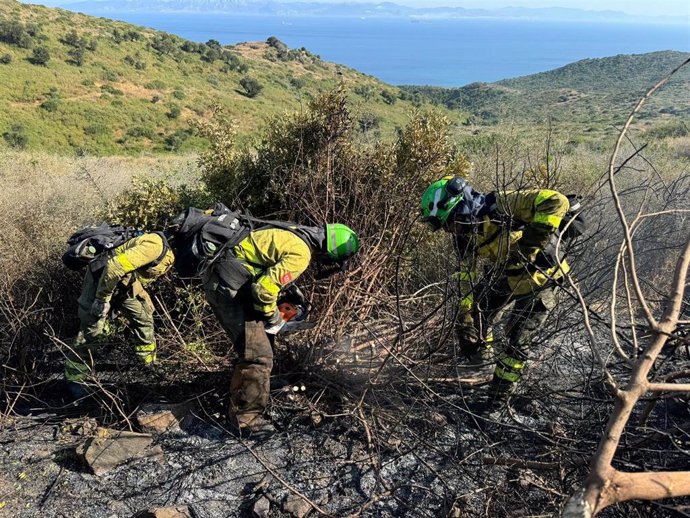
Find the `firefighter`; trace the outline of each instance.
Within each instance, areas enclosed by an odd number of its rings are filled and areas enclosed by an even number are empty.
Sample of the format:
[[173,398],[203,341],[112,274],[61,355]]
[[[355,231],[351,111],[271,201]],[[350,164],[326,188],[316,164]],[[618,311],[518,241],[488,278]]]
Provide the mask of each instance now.
[[[568,198],[557,191],[546,189],[481,193],[476,191],[458,176],[447,176],[431,184],[423,194],[421,205],[422,219],[435,231],[442,229],[453,235],[462,266],[457,275],[461,296],[457,327],[461,353],[469,365],[476,367],[496,359],[487,399],[481,406],[488,412],[505,407],[522,376],[534,338],[555,304],[554,289],[569,270],[568,262],[555,256],[559,245],[559,227],[569,208]],[[501,351],[493,353],[493,327],[501,312],[512,305],[505,331],[505,344]],[[480,261],[486,266],[480,279],[478,269]]]
[[356,233],[343,224],[328,224],[316,227],[301,226],[283,222],[275,222],[252,231],[227,253],[221,256],[200,273],[206,298],[222,326],[229,336],[238,355],[231,380],[229,415],[232,423],[237,429],[253,432],[270,430],[270,422],[261,416],[269,400],[270,378],[273,362],[273,345],[275,336],[288,318],[278,309],[278,300],[282,290],[298,279],[314,258],[317,265],[317,279],[324,278],[344,269],[345,261],[357,253],[360,243]]
[[116,310],[128,320],[136,356],[142,365],[151,366],[156,360],[156,345],[153,320],[154,306],[144,286],[166,273],[174,263],[174,255],[163,232],[144,233],[97,257],[88,264],[78,302],[78,311],[80,322],[80,330],[73,346],[67,355],[64,374],[70,391],[74,397],[82,397],[89,394],[84,385],[94,368],[93,356],[103,336],[107,318],[111,310]]

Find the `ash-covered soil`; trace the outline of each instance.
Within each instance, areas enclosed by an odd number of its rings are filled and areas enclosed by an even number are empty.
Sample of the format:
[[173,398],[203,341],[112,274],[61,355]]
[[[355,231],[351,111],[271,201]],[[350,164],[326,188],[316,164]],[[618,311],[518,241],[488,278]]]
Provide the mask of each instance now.
[[[225,420],[229,368],[188,379],[174,369],[162,378],[127,367],[110,373],[102,362],[103,386],[96,397],[77,405],[67,402],[61,382],[53,380],[14,393],[0,415],[0,517],[79,517],[130,518],[145,510],[182,506],[192,518],[305,516],[428,517],[554,517],[586,473],[612,403],[602,380],[552,357],[546,349],[534,360],[513,404],[514,412],[485,419],[478,418],[475,406],[484,394],[487,375],[458,382],[466,373],[441,357],[438,369],[401,367],[394,363],[377,379],[380,364],[365,356],[344,358],[334,367],[316,366],[307,372],[287,369],[285,361],[277,363],[269,415],[277,430],[265,436],[237,437]],[[690,440],[689,402],[669,399],[656,404],[646,427],[630,426],[617,456],[622,469],[681,469],[687,462]],[[186,404],[178,426],[153,433],[150,449],[97,476],[76,452],[81,444],[101,435],[103,430],[142,432],[137,416],[149,404]],[[684,499],[669,504],[632,502],[605,510],[600,517],[678,517]],[[582,354],[569,347],[566,354]],[[148,454],[158,448],[163,454]]]
[[[362,513],[373,516],[429,516],[453,505],[438,496],[453,492],[472,492],[470,487],[451,486],[438,474],[448,454],[454,455],[461,439],[452,426],[444,425],[426,439],[433,440],[434,449],[423,456],[405,440],[391,438],[388,452],[369,444],[358,428],[349,429],[343,419],[304,416],[289,422],[276,416],[278,427],[275,433],[264,437],[238,437],[226,429],[222,417],[209,415],[198,401],[179,429],[156,434],[154,443],[163,449],[164,458],[135,458],[100,476],[94,475],[74,451],[78,444],[97,433],[98,417],[80,416],[80,408],[70,406],[54,411],[5,419],[0,434],[0,479],[2,508],[0,516],[37,517],[130,517],[142,510],[186,504],[194,517],[232,517],[251,516],[256,502],[263,497],[271,504],[268,516],[301,515],[309,510],[337,516]],[[383,486],[398,487],[402,504]],[[420,508],[415,511],[405,504],[408,494]],[[91,409],[91,415],[98,414],[102,409]]]

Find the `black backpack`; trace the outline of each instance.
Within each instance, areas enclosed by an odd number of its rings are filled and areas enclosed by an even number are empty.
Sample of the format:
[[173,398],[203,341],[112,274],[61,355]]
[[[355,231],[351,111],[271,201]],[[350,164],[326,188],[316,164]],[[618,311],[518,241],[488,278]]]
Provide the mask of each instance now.
[[105,223],[103,223],[99,226],[94,226],[86,227],[74,233],[67,241],[69,248],[62,256],[62,260],[66,267],[72,270],[79,270],[81,269],[103,254],[121,245],[130,239],[141,233],[139,231]]
[[193,207],[187,209],[176,217],[172,223],[174,230],[173,246],[176,258],[175,266],[180,277],[187,278],[197,277],[209,268],[213,268],[226,285],[235,291],[252,278],[249,272],[234,256],[232,248],[248,236],[252,229],[252,222],[251,218],[239,212],[233,211],[218,202],[212,211],[206,211]]

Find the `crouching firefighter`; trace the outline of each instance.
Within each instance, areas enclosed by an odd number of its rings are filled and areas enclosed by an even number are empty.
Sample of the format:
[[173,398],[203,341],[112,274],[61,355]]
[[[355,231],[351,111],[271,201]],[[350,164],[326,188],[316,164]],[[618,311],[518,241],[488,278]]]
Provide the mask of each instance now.
[[152,365],[156,359],[156,342],[154,332],[154,306],[144,286],[166,273],[174,263],[174,254],[163,232],[145,232],[104,224],[99,227],[88,227],[74,234],[67,243],[71,245],[62,260],[69,269],[86,268],[81,294],[78,300],[78,313],[80,321],[80,330],[71,350],[67,353],[64,375],[70,391],[76,398],[88,394],[83,384],[92,373],[94,366],[93,356],[103,336],[107,317],[111,311],[117,311],[128,320],[135,354],[141,365]]
[[[506,405],[522,376],[534,338],[555,304],[554,290],[570,268],[562,255],[556,258],[556,252],[567,245],[559,245],[562,227],[569,239],[584,231],[584,220],[570,208],[569,198],[556,191],[547,189],[482,193],[476,191],[461,178],[448,176],[431,184],[423,194],[421,205],[422,219],[435,231],[441,229],[453,235],[462,267],[458,273],[460,300],[457,330],[461,353],[470,366],[496,363],[487,399],[480,407],[489,413]],[[504,345],[494,354],[492,327],[503,310],[512,305],[504,332]],[[481,261],[486,267],[480,279],[478,268]]]
[[190,208],[173,221],[177,260],[176,267],[181,277],[200,276],[206,298],[231,340],[238,357],[231,377],[229,415],[233,427],[250,432],[266,430],[271,424],[261,416],[268,403],[275,336],[294,314],[293,308],[304,304],[300,292],[293,284],[307,268],[313,258],[317,264],[317,279],[342,271],[346,261],[359,250],[359,240],[354,231],[342,224],[328,224],[314,227],[297,225],[285,222],[256,220],[217,204],[211,212]]

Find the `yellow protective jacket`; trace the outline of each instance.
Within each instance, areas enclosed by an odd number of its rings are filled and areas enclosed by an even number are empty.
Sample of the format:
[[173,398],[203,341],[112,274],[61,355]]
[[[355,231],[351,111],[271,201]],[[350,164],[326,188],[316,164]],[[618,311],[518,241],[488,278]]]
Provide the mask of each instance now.
[[[465,250],[489,261],[507,268],[508,283],[515,295],[523,295],[543,286],[550,280],[556,280],[562,277],[571,269],[564,259],[559,265],[548,268],[536,268],[530,267],[540,251],[544,249],[554,237],[563,217],[569,209],[569,203],[567,197],[556,191],[543,189],[539,190],[509,191],[496,193],[496,206],[495,213],[485,216],[477,232],[468,243],[467,236],[458,235],[459,240],[466,240]],[[460,285],[461,293],[470,294],[477,275],[476,266],[473,264],[460,274]],[[468,296],[460,304],[467,309],[473,304],[472,297]],[[497,216],[505,218],[503,222],[497,220]]]
[[310,263],[312,255],[311,249],[305,241],[289,230],[277,228],[268,228],[253,231],[246,238],[233,248],[233,252],[242,265],[251,273],[253,277],[251,289],[254,308],[260,313],[266,316],[272,315],[277,308],[277,298],[282,287],[294,281],[306,270]]
[[162,256],[165,247],[162,236],[156,233],[145,233],[126,242],[113,250],[110,259],[106,262],[100,277],[96,293],[96,299],[109,301],[115,289],[120,282],[128,283],[133,280],[137,280],[146,285],[167,272],[172,266],[174,262],[174,255],[170,247],[157,265],[149,266]]

